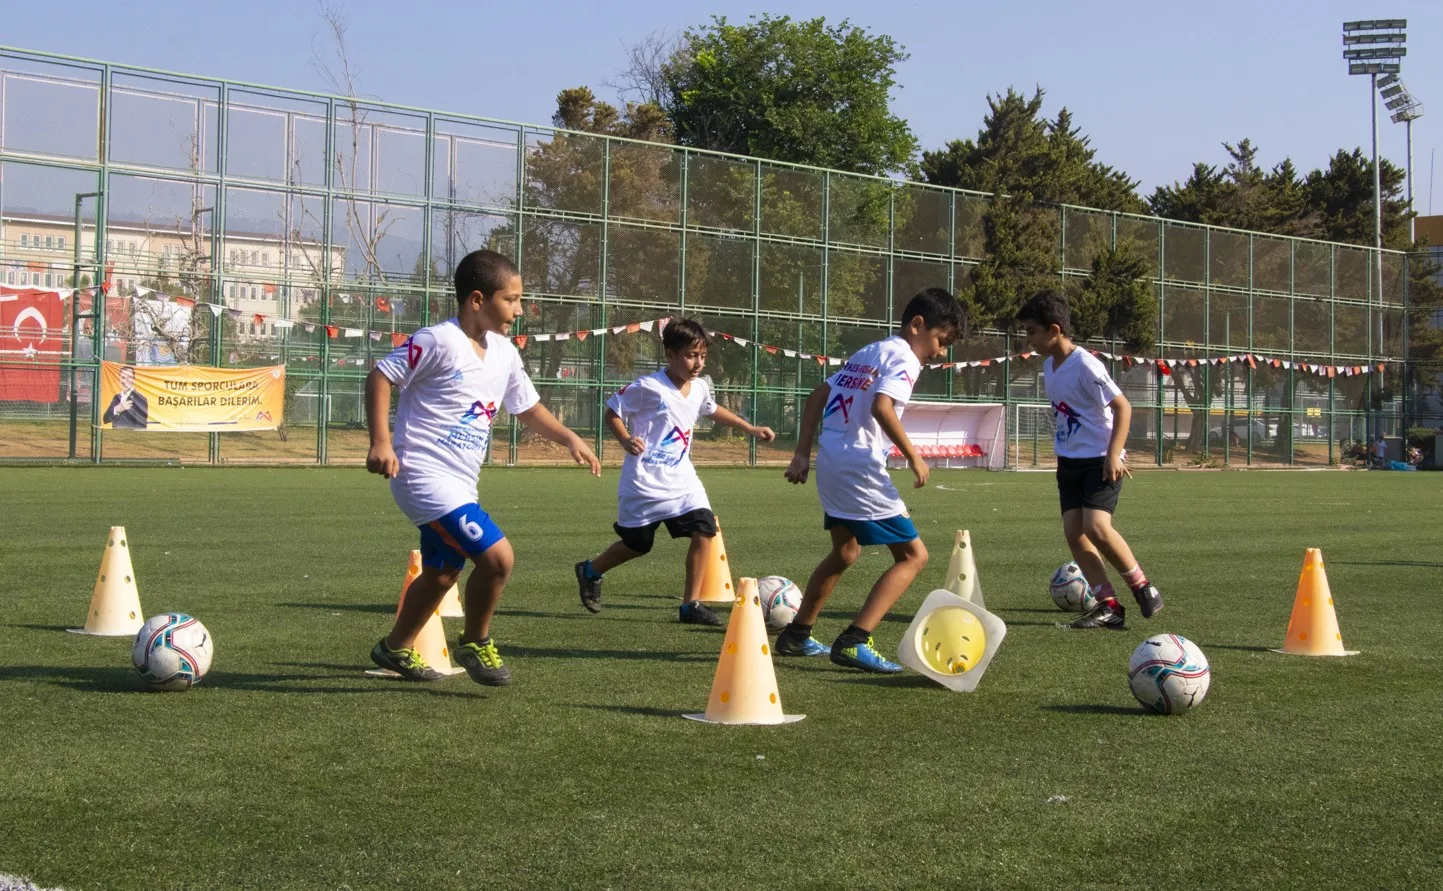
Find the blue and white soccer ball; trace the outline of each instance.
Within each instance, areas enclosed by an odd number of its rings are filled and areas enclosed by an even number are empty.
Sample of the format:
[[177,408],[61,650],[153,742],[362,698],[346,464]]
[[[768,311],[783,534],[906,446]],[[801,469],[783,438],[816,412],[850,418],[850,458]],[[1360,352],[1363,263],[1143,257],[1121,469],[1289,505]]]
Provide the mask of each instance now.
[[1136,648],[1129,662],[1128,678],[1130,689],[1139,702],[1152,711],[1163,714],[1176,714],[1189,710],[1202,702],[1210,687],[1210,666],[1204,654],[1193,642],[1174,634],[1160,634],[1147,639]]
[[802,602],[802,593],[792,581],[778,576],[769,576],[758,579],[758,591],[766,624],[770,630],[781,630],[794,619]]
[[1058,568],[1049,584],[1049,592],[1056,605],[1064,611],[1080,613],[1090,611],[1096,604],[1096,600],[1087,581],[1080,568],[1075,562],[1070,562]]
[[169,613],[152,616],[137,633],[132,652],[132,662],[150,688],[158,690],[185,690],[200,682],[209,669],[212,661],[213,643],[207,629],[197,620],[185,614]]

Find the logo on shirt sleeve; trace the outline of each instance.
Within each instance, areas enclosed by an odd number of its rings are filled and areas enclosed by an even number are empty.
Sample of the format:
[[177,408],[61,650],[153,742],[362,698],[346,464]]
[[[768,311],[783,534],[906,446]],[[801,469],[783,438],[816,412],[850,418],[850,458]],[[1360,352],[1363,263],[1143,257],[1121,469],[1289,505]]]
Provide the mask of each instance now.
[[853,403],[854,397],[849,395],[844,397],[839,393],[833,396],[824,410],[823,419],[824,420],[839,412],[842,414],[844,424],[849,422],[850,410]]
[[423,348],[414,341],[414,336],[406,340],[405,344],[407,348],[407,359],[409,368],[413,370],[416,368],[423,354]]

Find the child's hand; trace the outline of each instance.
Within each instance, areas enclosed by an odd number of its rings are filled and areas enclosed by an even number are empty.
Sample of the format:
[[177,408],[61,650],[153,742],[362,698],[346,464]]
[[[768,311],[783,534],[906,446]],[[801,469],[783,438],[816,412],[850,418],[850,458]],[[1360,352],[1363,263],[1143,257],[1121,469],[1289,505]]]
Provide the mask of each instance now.
[[399,472],[399,460],[390,443],[379,445],[372,445],[368,451],[366,466],[369,472],[381,475],[387,479],[395,477]]
[[1104,480],[1109,483],[1120,480],[1125,475],[1130,479],[1132,476],[1121,456],[1110,454],[1105,458],[1104,469]]
[[787,480],[795,484],[805,483],[808,477],[810,465],[809,455],[795,454],[784,475]]
[[598,459],[588,445],[578,436],[573,436],[568,448],[573,459],[578,465],[587,464],[593,476],[599,477],[601,473],[601,466]]
[[930,474],[930,468],[925,460],[919,457],[915,459],[909,459],[909,465],[915,477],[914,488],[921,488],[925,486]]
[[775,440],[776,435],[772,428],[762,426],[751,428],[750,435],[757,439],[767,442],[771,442]]
[[633,436],[623,442],[623,446],[628,453],[635,456],[639,456],[643,454],[645,450],[645,442],[639,437]]

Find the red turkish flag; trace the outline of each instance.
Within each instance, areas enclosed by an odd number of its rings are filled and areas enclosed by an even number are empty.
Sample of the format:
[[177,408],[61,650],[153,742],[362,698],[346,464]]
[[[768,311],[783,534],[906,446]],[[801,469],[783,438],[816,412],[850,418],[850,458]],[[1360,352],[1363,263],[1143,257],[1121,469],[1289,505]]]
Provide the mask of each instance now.
[[62,328],[65,321],[64,303],[56,291],[0,287],[0,401],[58,402],[60,397],[60,369],[63,347]]

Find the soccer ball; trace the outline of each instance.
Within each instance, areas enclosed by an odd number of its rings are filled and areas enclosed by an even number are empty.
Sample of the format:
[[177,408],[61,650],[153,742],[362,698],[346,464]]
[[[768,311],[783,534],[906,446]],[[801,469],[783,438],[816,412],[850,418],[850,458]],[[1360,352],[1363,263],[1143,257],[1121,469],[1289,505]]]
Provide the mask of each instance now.
[[764,617],[767,627],[772,630],[781,630],[794,619],[801,604],[802,593],[792,581],[778,576],[769,576],[758,579],[758,589]]
[[1201,703],[1210,688],[1210,669],[1208,661],[1196,644],[1182,637],[1171,634],[1159,634],[1144,640],[1134,652],[1129,662],[1128,679],[1132,693],[1143,705],[1152,711],[1163,714],[1181,713]]
[[1096,600],[1087,581],[1078,565],[1074,562],[1070,562],[1060,567],[1053,575],[1049,585],[1049,591],[1053,600],[1060,609],[1070,612],[1087,612],[1096,605]]
[[200,682],[209,669],[212,659],[212,640],[206,628],[197,620],[185,614],[169,613],[151,616],[136,635],[132,653],[133,664],[150,687],[157,690],[185,690]]

